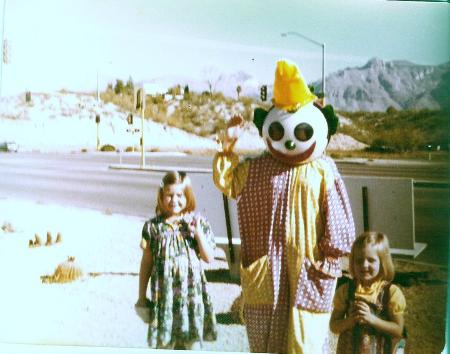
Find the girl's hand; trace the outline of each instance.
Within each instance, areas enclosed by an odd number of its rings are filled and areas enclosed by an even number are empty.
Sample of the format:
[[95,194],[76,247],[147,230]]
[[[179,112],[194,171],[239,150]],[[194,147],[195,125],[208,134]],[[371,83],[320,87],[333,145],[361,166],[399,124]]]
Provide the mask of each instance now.
[[138,300],[135,305],[137,307],[148,307],[150,305],[151,301],[147,298],[142,298],[144,299],[138,299]]
[[136,303],[134,308],[136,313],[141,319],[144,323],[150,323],[150,301],[147,297],[143,299],[139,299]]
[[244,124],[244,120],[241,115],[234,115],[229,121],[227,125],[226,129],[219,133],[216,139],[222,150],[225,153],[233,151],[235,145],[238,139],[242,132],[242,128]]
[[368,304],[363,301],[359,300],[356,300],[355,303],[355,308],[354,308],[356,320],[360,324],[372,325],[375,315],[373,315],[370,308]]
[[206,238],[201,219],[196,217],[191,224],[191,230],[193,231],[195,239],[197,242],[199,254],[201,259],[208,263],[210,263],[214,258],[214,253]]
[[202,222],[198,219],[197,219],[194,221],[193,228],[194,235],[203,235],[203,229],[201,223]]

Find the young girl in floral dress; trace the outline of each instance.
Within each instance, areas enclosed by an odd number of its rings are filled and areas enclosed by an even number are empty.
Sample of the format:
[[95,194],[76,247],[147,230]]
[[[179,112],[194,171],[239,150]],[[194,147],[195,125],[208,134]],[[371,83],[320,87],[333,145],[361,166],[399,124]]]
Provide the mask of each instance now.
[[[184,172],[169,172],[163,177],[157,198],[156,216],[145,223],[142,232],[142,244],[143,252],[139,275],[139,297],[135,307],[138,314],[148,312],[148,343],[151,348],[180,349],[198,349],[204,340],[215,340],[217,336],[216,320],[211,301],[206,286],[206,279],[201,260],[209,263],[212,259],[215,246],[213,234],[210,225],[203,216],[195,212],[195,199],[189,177]],[[150,282],[151,300],[146,297],[149,281]]]
[[406,305],[404,296],[401,289],[391,283],[394,276],[394,266],[390,255],[388,239],[384,234],[375,232],[365,232],[357,238],[352,247],[349,263],[350,272],[353,278],[350,282],[338,288],[334,298],[334,308],[330,321],[330,327],[333,332],[340,335],[338,341],[337,354],[382,354],[403,353],[404,341],[401,340],[404,335],[404,319],[403,315]]

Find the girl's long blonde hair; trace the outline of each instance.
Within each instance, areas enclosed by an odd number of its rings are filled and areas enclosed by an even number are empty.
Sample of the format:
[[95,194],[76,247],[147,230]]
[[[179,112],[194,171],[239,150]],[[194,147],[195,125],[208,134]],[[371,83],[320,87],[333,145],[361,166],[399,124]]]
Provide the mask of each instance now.
[[370,245],[376,248],[377,254],[380,260],[380,272],[384,280],[388,281],[392,281],[395,274],[395,270],[391,256],[389,248],[389,243],[388,238],[385,234],[371,231],[367,231],[358,236],[353,245],[349,259],[349,267],[350,273],[354,279],[355,275],[354,268],[354,261],[356,253],[361,251],[366,245]]
[[186,206],[183,212],[188,213],[194,211],[196,207],[196,203],[194,194],[190,178],[183,172],[172,171],[167,173],[163,178],[160,186],[158,191],[157,200],[156,211],[156,215],[163,215],[167,213],[167,210],[164,209],[163,200],[164,190],[167,186],[175,184],[181,184],[185,187],[183,188],[186,199]]

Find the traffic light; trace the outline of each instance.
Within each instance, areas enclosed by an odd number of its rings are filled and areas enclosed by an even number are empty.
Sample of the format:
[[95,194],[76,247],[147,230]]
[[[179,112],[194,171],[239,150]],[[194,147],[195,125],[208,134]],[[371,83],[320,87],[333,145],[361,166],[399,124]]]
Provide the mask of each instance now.
[[143,104],[143,90],[141,89],[137,89],[135,92],[134,102],[135,104],[135,109],[137,110],[141,108]]
[[98,114],[96,114],[95,121],[98,125],[100,122],[100,115]]
[[127,117],[127,122],[129,125],[133,125],[133,115],[131,112]]
[[262,101],[266,101],[267,97],[267,85],[262,85],[260,91],[260,97]]

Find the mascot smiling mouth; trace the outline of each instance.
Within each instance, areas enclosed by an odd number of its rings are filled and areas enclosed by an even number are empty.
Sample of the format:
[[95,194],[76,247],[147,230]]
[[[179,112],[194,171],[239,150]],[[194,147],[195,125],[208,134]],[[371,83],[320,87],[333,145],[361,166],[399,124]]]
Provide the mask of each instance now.
[[316,142],[315,142],[305,151],[304,152],[297,155],[287,155],[282,153],[278,151],[273,148],[269,139],[266,139],[267,145],[270,152],[275,158],[280,160],[288,164],[293,165],[299,164],[304,161],[308,159],[312,154],[314,151],[316,146]]

